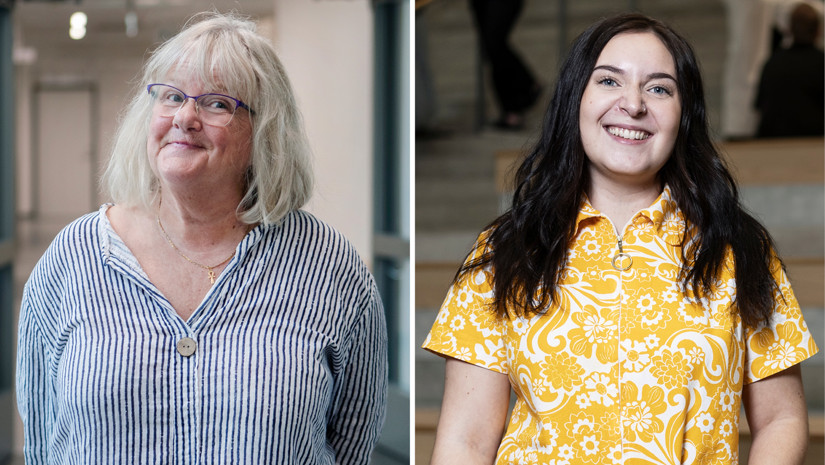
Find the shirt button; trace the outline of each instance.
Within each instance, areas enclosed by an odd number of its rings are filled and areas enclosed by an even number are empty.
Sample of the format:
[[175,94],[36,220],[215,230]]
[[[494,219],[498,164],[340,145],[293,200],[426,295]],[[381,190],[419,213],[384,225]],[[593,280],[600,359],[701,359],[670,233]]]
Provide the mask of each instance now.
[[195,341],[188,337],[184,337],[178,341],[176,347],[179,354],[185,357],[191,356],[196,350],[197,345]]

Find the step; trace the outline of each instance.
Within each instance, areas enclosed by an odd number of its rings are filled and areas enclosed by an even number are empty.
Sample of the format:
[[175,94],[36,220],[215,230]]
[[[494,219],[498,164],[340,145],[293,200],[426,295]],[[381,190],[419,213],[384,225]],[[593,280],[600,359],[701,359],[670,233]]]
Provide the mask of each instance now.
[[431,309],[440,307],[445,297],[460,264],[460,262],[416,262],[415,267],[415,303],[416,309]]

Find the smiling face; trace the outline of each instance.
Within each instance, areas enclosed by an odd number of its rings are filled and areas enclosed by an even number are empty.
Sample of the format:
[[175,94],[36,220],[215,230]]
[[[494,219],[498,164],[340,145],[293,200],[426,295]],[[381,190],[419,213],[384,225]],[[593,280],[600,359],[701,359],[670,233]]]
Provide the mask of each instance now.
[[600,54],[582,97],[579,120],[582,143],[589,162],[588,167],[592,190],[608,185],[659,188],[657,174],[670,157],[679,130],[681,106],[674,61],[669,51],[655,34],[646,32],[616,34],[606,45]]
[[[153,110],[147,143],[147,150],[151,169],[160,181],[161,186],[185,191],[189,189],[194,193],[199,189],[213,192],[217,189],[229,189],[234,194],[242,192],[245,173],[251,162],[251,124],[247,110],[238,109],[229,124],[224,127],[211,126],[203,123],[195,109],[194,101],[188,99],[173,117],[165,117]],[[203,84],[187,75],[173,72],[162,82],[181,89],[189,95],[198,95],[209,92],[225,92],[221,89],[205,88]]]

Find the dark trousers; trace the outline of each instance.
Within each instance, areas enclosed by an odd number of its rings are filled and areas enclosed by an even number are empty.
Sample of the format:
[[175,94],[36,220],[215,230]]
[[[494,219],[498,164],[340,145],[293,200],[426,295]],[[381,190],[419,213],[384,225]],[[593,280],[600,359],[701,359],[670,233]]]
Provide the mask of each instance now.
[[520,112],[532,105],[535,101],[538,86],[530,71],[510,45],[509,36],[523,7],[523,0],[471,0],[470,4],[475,21],[483,55],[490,64],[494,90],[502,110],[506,112]]

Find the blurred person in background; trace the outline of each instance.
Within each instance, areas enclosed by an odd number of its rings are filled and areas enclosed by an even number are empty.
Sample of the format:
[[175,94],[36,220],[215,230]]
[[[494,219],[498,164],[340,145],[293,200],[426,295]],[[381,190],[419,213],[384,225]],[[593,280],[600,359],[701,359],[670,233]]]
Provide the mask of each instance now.
[[755,106],[760,116],[756,137],[789,137],[822,136],[825,132],[825,53],[814,45],[822,32],[820,13],[807,3],[797,3],[790,13],[789,28],[793,43],[787,48],[779,47],[774,51],[763,67],[755,101]]
[[524,125],[524,113],[537,102],[542,89],[525,62],[514,49],[510,43],[510,35],[523,8],[524,0],[471,0],[470,5],[482,50],[482,54],[490,65],[494,93],[501,112],[499,117],[494,123],[495,127],[508,130],[521,130]]

